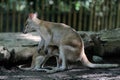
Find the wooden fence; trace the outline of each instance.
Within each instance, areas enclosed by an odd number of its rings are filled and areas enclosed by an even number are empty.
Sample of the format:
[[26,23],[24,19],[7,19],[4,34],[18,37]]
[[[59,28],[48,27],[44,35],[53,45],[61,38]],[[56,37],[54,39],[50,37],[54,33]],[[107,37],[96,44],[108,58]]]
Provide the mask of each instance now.
[[[24,23],[27,17],[30,12],[38,12],[39,16],[39,18],[44,20],[56,22],[59,22],[67,24],[77,30],[92,31],[97,31],[105,29],[109,29],[118,28],[120,27],[120,0],[91,0],[91,2],[87,1],[88,0],[83,1],[77,0],[49,0],[46,2],[47,0],[10,0],[12,2],[9,2],[9,0],[2,0],[0,2],[0,32],[20,32],[22,31],[24,27]],[[99,2],[100,1],[102,2]]]

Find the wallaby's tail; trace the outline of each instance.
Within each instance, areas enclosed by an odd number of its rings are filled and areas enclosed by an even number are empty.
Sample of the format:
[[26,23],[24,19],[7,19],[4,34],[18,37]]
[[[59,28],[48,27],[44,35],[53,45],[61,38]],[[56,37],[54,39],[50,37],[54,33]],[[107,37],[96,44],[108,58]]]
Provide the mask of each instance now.
[[82,52],[81,50],[80,60],[83,65],[90,68],[106,68],[119,67],[120,65],[118,64],[95,64],[90,62],[87,57],[84,50],[84,45],[82,41],[82,50],[81,48]]
[[24,68],[22,66],[24,65],[19,65],[18,68],[22,70],[32,70],[33,68],[32,67],[28,67]]

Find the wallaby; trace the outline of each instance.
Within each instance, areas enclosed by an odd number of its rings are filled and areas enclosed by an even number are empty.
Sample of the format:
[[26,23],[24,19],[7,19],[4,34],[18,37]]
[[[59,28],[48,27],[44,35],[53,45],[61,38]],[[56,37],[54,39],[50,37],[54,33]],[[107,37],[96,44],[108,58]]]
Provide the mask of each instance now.
[[[43,68],[45,63],[50,57],[55,56],[57,61],[57,67],[59,66],[58,61],[58,47],[54,46],[48,46],[48,53],[50,54],[45,54],[44,50],[41,49],[40,53],[37,52],[37,47],[20,47],[22,48],[18,47],[18,48],[16,47],[11,50],[3,46],[0,46],[0,62],[4,62],[3,63],[3,65],[5,65],[4,67],[8,68],[12,67],[17,66],[21,69],[26,70],[43,70],[41,71],[45,70],[41,68]],[[31,64],[31,67],[27,68],[25,68],[21,67],[27,64]],[[32,58],[32,63],[31,61]],[[0,64],[2,65],[1,63]]]
[[2,46],[0,46],[0,61],[4,60],[8,60],[10,57],[11,56],[9,51],[6,47]]
[[[31,66],[32,67],[26,68],[21,68],[21,67],[20,65],[19,68],[20,68],[23,70],[33,70],[46,71],[46,69],[44,69],[44,65],[49,58],[53,56],[57,57],[56,58],[57,65],[56,68],[60,67],[59,66],[59,63],[58,54],[59,56],[58,52],[58,48],[59,47],[55,46],[51,45],[53,46],[48,46],[47,49],[47,55],[43,49],[40,50],[40,53],[37,52],[37,48],[35,51],[35,53],[33,53],[32,61]],[[51,68],[53,68],[52,66]]]
[[67,25],[62,23],[49,22],[47,21],[41,20],[38,18],[37,17],[37,13],[30,13],[28,19],[27,18],[26,23],[24,33],[27,33],[32,31],[35,30],[39,33],[41,37],[43,37],[46,46],[53,45],[54,45],[58,46],[59,52],[59,58],[62,62],[60,67],[56,69],[54,69],[54,72],[59,71],[65,71],[63,70],[67,69],[67,60],[71,61],[75,62],[73,61],[79,61],[77,60],[81,61],[82,64],[87,67],[92,68],[104,68],[113,67],[117,67],[120,65],[118,64],[97,64],[91,63],[88,59],[85,54],[84,47],[84,43],[80,36],[79,35],[74,29]]
[[0,48],[0,55],[2,60],[0,60],[2,63],[3,61],[2,66],[4,66],[6,68],[12,69],[10,68],[15,67],[19,65],[29,64],[31,61],[32,57],[34,53],[33,49],[35,48],[30,49],[32,48],[27,48],[17,47],[13,48],[12,46],[12,50],[10,47],[9,49],[3,46]]

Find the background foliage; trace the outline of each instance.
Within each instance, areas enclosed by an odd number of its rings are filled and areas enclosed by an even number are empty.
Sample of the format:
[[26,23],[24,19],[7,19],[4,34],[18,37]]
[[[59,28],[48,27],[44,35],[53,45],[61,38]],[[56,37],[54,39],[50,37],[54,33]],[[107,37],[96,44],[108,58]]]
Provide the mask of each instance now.
[[82,30],[89,31],[87,30],[94,31],[98,31],[104,29],[108,29],[119,28],[120,24],[119,22],[120,20],[120,1],[118,0],[0,0],[0,32],[6,32],[10,31],[11,32],[15,32],[22,31],[23,27],[24,27],[24,23],[27,16],[30,12],[38,12],[39,14],[39,18],[44,20],[56,22],[61,22],[69,25],[77,30]]

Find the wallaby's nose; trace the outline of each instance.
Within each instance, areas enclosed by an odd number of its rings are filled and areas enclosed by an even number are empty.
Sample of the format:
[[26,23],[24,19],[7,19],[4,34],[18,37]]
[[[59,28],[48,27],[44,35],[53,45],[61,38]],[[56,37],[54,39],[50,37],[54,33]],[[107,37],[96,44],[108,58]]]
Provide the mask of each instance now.
[[24,29],[23,33],[26,34],[27,33]]

